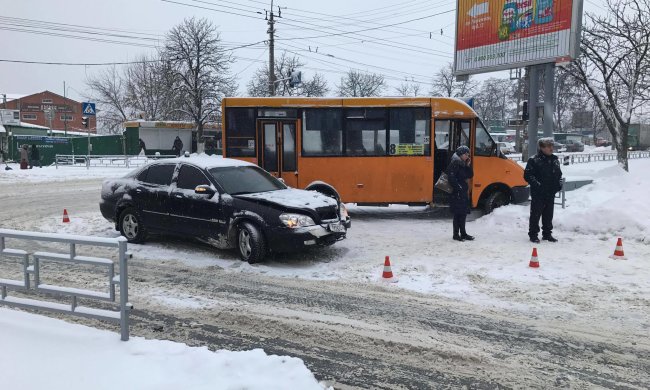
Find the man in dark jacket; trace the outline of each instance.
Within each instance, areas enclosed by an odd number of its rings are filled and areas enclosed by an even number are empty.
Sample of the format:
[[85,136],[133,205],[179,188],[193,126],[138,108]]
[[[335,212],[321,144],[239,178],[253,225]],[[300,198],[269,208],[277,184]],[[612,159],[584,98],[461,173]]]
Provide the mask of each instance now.
[[554,139],[550,138],[543,138],[538,141],[539,150],[538,154],[529,159],[524,174],[524,179],[530,184],[531,190],[531,202],[529,226],[529,232],[530,242],[539,243],[538,234],[540,230],[539,225],[540,216],[542,220],[542,239],[552,242],[558,242],[552,235],[552,231],[553,227],[552,223],[554,208],[554,202],[556,193],[562,189],[562,175],[559,158],[553,154]]
[[465,227],[467,215],[471,212],[468,189],[468,180],[473,177],[473,170],[471,166],[470,155],[470,149],[466,146],[460,146],[453,155],[451,162],[448,168],[448,181],[453,190],[450,196],[450,210],[454,216],[453,225],[453,239],[457,241],[474,240],[474,237],[467,234]]
[[181,137],[177,136],[174,141],[173,146],[172,148],[176,155],[176,156],[180,156],[181,153],[183,148],[183,143],[180,138]]

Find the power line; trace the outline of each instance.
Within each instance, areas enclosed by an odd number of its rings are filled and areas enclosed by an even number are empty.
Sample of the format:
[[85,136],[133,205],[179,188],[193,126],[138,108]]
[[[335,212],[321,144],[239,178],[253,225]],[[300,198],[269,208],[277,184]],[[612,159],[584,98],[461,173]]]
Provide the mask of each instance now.
[[[115,62],[82,63],[70,62],[59,62],[37,61],[20,60],[6,59],[0,59],[0,62],[11,63],[29,64],[46,65],[74,66],[99,66],[122,65],[149,63],[160,62],[165,60],[163,59],[141,60],[137,61]],[[257,42],[239,46],[237,47],[224,49],[223,51],[232,51],[266,42],[265,40]]]
[[[196,5],[179,2],[170,0],[160,0],[163,2],[175,4],[189,7],[213,11],[228,14],[259,20],[259,17],[233,12],[227,11]],[[261,14],[261,12],[257,13]],[[215,5],[218,6],[220,5]],[[249,11],[252,12],[254,11]]]

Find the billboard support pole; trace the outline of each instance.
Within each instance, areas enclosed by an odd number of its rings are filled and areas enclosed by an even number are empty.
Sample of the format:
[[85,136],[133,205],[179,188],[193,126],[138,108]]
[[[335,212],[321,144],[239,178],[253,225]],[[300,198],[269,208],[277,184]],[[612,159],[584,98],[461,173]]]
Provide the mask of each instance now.
[[534,65],[529,67],[529,111],[528,134],[528,156],[531,157],[537,155],[538,125],[539,79],[538,66]]
[[553,121],[555,106],[554,95],[555,81],[555,63],[547,63],[544,67],[544,107],[543,130],[544,137],[553,137],[554,131],[554,119]]

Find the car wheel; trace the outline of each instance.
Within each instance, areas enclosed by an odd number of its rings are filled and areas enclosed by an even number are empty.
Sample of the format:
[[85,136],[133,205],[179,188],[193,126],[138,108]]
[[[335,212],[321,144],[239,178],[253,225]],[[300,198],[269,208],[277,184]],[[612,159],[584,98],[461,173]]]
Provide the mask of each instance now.
[[484,205],[484,210],[487,215],[496,209],[503,206],[509,204],[509,197],[504,192],[500,191],[495,191],[486,198]]
[[136,209],[129,207],[122,211],[119,218],[119,226],[121,234],[131,243],[141,243],[146,239],[147,233],[140,214]]
[[237,235],[237,247],[241,259],[251,264],[257,263],[263,261],[266,253],[266,243],[259,229],[254,225],[245,221],[239,227]]

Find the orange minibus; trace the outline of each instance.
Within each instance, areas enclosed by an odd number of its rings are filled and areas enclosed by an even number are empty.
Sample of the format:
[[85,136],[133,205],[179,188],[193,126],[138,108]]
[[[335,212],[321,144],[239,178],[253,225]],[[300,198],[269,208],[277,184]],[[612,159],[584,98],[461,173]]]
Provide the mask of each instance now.
[[529,189],[523,178],[523,169],[515,162],[504,157],[473,109],[460,99],[439,97],[351,98],[303,98],[299,97],[245,98],[228,97],[222,100],[222,137],[224,157],[240,159],[257,164],[292,187],[318,191],[337,198],[346,203],[355,203],[359,205],[416,204],[444,205],[447,193],[434,189],[434,184],[446,169],[455,150],[462,145],[470,147],[475,175],[470,184],[472,206],[482,208],[488,212],[504,204],[522,202],[528,199]]

